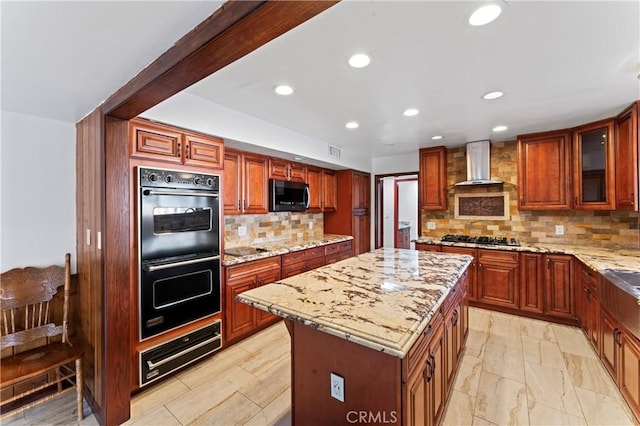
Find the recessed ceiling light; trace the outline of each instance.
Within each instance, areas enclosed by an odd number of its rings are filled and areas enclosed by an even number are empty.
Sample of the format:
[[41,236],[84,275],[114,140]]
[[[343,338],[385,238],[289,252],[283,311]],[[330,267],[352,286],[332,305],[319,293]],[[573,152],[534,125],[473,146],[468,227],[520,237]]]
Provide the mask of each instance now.
[[481,26],[489,23],[496,19],[501,13],[502,9],[498,4],[487,4],[476,9],[469,18],[469,24],[473,26]]
[[489,92],[482,96],[484,100],[491,100],[499,98],[503,96],[504,94],[503,92],[499,91],[491,91],[493,92]]
[[504,131],[508,129],[508,127],[504,125],[499,125],[491,129],[495,132],[500,132]]
[[439,135],[434,135],[436,136],[432,136],[431,139],[434,140],[438,140],[443,139],[443,136]]
[[414,108],[409,108],[403,112],[403,115],[408,117],[415,116],[419,114],[419,110]]
[[291,95],[294,91],[292,87],[287,85],[279,85],[274,87],[274,91],[278,94],[281,95]]
[[369,54],[363,53],[358,53],[360,54],[355,54],[350,57],[348,61],[349,65],[354,68],[363,68],[369,65],[371,61],[371,57]]
[[304,159],[303,157],[295,156],[292,158],[297,161],[303,160]]
[[349,129],[355,129],[359,127],[359,125],[358,123],[354,121],[351,121],[346,123],[345,127]]

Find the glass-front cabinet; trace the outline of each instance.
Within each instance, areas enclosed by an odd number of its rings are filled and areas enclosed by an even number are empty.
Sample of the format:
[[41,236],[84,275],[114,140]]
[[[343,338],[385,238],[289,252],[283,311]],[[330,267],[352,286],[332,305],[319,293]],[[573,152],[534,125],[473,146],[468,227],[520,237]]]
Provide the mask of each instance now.
[[614,143],[614,122],[611,118],[576,128],[574,130],[573,159],[574,209],[604,210],[615,210]]

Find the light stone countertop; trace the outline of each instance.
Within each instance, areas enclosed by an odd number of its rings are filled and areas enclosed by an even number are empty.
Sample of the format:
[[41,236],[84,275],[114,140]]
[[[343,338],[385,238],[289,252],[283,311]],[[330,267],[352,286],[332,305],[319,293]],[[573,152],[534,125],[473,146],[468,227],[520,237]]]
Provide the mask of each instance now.
[[[242,256],[223,255],[222,265],[229,266],[246,262],[284,254],[305,249],[337,243],[344,241],[353,240],[352,236],[339,235],[333,234],[324,234],[321,239],[296,240],[292,241],[278,241],[274,242],[254,244],[253,246],[265,249],[265,251],[250,255]],[[225,247],[230,250],[233,247]]]
[[403,358],[427,325],[451,289],[462,275],[472,260],[471,256],[442,253],[435,253],[412,250],[382,248],[373,251],[241,293],[237,300],[287,319],[293,320],[344,339]]
[[511,251],[521,251],[545,254],[562,254],[573,255],[593,270],[601,273],[607,270],[623,270],[629,272],[640,273],[640,249],[609,249],[597,247],[569,245],[538,243],[529,245],[513,246],[493,246],[478,244],[471,244],[442,242],[432,238],[420,237],[413,241],[417,243],[440,245]]

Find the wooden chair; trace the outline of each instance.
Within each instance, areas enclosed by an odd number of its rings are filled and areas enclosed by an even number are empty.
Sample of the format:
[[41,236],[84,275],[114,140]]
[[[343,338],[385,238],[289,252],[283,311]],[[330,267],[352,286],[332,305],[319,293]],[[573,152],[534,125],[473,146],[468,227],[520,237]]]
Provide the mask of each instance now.
[[[0,275],[0,281],[0,347],[3,357],[0,361],[0,419],[16,414],[68,391],[76,389],[77,401],[77,417],[80,422],[83,418],[82,348],[70,344],[67,333],[69,308],[70,276],[70,254],[65,254],[65,267],[53,266],[45,268],[28,267],[23,269],[13,269]],[[62,313],[62,322],[57,324],[51,318],[55,307],[50,303],[60,286],[64,286]]]

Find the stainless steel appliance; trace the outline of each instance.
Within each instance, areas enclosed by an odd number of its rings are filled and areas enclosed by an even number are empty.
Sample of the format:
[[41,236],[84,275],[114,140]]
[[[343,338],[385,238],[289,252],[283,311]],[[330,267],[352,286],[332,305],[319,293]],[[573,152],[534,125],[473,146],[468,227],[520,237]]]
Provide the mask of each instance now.
[[305,183],[279,180],[275,179],[269,179],[269,211],[275,212],[284,211],[303,212],[308,210],[310,198],[309,185]]
[[172,170],[139,167],[139,262],[139,307],[140,341],[213,314],[220,312],[221,300],[219,187],[219,176]]
[[470,244],[489,245],[496,246],[521,246],[515,238],[498,237],[488,236],[473,236],[463,235],[447,234],[441,238],[441,241],[444,242],[465,243]]

